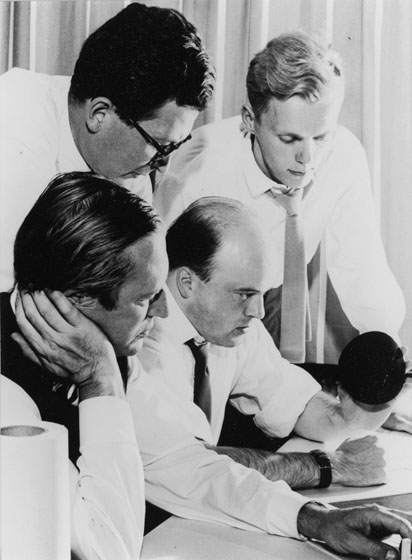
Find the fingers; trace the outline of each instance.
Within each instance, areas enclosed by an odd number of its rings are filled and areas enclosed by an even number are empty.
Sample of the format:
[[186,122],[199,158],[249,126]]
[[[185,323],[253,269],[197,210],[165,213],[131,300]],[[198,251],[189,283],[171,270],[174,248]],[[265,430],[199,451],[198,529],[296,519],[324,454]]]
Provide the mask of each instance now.
[[78,310],[73,304],[62,292],[58,291],[53,291],[48,293],[48,296],[60,313],[68,323],[74,327],[78,325],[80,321],[82,316]]
[[41,363],[37,356],[23,337],[23,336],[18,333],[13,333],[11,336],[14,341],[19,345],[25,357],[37,364],[37,365],[41,366]]
[[360,534],[356,534],[350,541],[352,541],[349,546],[351,551],[356,551],[357,554],[376,560],[394,560],[399,557],[395,549],[388,544],[378,541],[372,540]]
[[374,527],[379,530],[386,531],[390,533],[400,534],[402,538],[412,538],[412,524],[406,517],[407,513],[399,512],[395,510],[385,510],[384,508],[375,506],[375,519],[373,523]]
[[[30,345],[36,350],[42,342],[42,337],[37,327],[33,325],[30,319],[30,315],[36,315],[37,311],[31,296],[28,294],[22,294],[18,291],[16,299],[15,315],[17,324],[26,341],[30,341]],[[42,325],[43,330],[46,325]],[[42,322],[41,317],[39,322]]]
[[385,429],[397,431],[403,431],[412,434],[412,421],[407,418],[403,418],[400,414],[396,413],[392,413],[383,425]]
[[[42,331],[49,332],[49,330],[45,328],[45,324],[53,330],[59,332],[65,332],[68,327],[66,318],[60,311],[60,309],[53,303],[57,301],[60,307],[64,309],[67,315],[70,315],[70,308],[71,304],[60,291],[58,296],[55,292],[50,292],[48,295],[42,291],[31,293],[31,299],[35,305],[35,309],[30,307],[30,319],[33,325],[42,333]],[[30,295],[28,294],[23,294],[22,296],[23,304]]]
[[369,449],[377,446],[379,442],[379,437],[375,434],[368,434],[357,439],[350,438],[346,439],[338,448],[338,450],[347,451],[353,452],[354,448],[358,452],[360,448]]

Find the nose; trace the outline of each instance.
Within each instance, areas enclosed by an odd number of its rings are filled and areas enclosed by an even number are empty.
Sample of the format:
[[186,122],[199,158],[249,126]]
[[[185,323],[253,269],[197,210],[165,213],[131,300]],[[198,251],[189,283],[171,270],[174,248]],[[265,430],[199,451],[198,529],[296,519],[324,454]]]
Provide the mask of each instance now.
[[245,312],[246,316],[258,319],[263,319],[265,314],[264,303],[263,295],[257,294],[249,298]]
[[167,301],[166,294],[164,290],[162,290],[158,297],[151,303],[148,312],[148,316],[152,317],[156,316],[162,318],[166,318],[168,315],[168,306]]
[[306,166],[312,161],[313,157],[313,145],[311,139],[303,139],[299,144],[299,148],[296,154],[296,161],[301,164]]

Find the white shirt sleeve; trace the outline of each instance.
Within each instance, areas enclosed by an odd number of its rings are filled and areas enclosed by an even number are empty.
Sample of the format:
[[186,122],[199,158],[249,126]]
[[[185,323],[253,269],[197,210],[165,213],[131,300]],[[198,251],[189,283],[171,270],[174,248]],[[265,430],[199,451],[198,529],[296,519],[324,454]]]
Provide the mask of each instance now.
[[[126,402],[115,397],[100,397],[85,400],[79,404],[81,455],[77,463],[78,469],[70,462],[70,479],[72,518],[72,549],[80,559],[89,560],[136,560],[139,556],[143,537],[144,521],[144,493],[143,470],[138,448],[136,442],[131,414]],[[40,414],[33,400],[18,386],[1,375],[1,424],[40,422]]]
[[292,431],[298,419],[311,399],[322,388],[312,376],[304,370],[282,358],[271,337],[261,322],[256,320],[245,338],[245,343],[243,349],[244,359],[231,392],[231,403],[244,414],[254,415],[255,424],[270,437],[285,437]]
[[343,309],[351,323],[361,333],[372,330],[378,330],[388,333],[398,341],[398,332],[405,316],[405,304],[402,292],[389,267],[381,239],[372,195],[366,158],[363,148],[358,143],[358,150],[352,145],[352,159],[354,172],[351,185],[340,198],[327,229],[326,249],[327,253],[327,266],[331,281],[337,293]]
[[197,520],[213,522],[235,527],[298,538],[296,522],[299,510],[308,500],[291,490],[284,481],[271,482],[255,470],[247,468],[224,456],[207,449],[200,441],[196,439],[184,413],[176,404],[172,391],[165,385],[140,371],[138,379],[129,385],[127,397],[134,417],[136,434],[145,470],[146,496],[149,501],[179,516]]

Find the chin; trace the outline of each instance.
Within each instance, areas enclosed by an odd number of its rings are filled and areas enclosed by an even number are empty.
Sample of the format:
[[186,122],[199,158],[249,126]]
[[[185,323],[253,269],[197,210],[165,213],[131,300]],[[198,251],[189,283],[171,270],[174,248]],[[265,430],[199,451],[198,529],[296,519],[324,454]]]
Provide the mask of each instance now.
[[244,335],[245,334],[242,334],[238,335],[234,335],[223,338],[217,341],[209,341],[216,345],[224,347],[234,347],[240,345],[243,339]]
[[129,345],[115,348],[115,352],[117,357],[121,357],[132,356],[136,355],[142,348],[143,344],[143,340],[139,340],[131,343]]

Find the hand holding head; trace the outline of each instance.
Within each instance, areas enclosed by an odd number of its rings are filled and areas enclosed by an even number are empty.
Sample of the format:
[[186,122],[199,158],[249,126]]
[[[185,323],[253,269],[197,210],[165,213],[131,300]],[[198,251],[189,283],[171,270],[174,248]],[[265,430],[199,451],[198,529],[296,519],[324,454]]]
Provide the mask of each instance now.
[[16,299],[16,320],[21,332],[12,335],[27,357],[46,369],[57,377],[68,380],[80,389],[80,399],[94,396],[111,395],[123,396],[122,382],[113,347],[98,326],[88,319],[60,292],[35,292],[31,294],[25,292],[18,295]]

